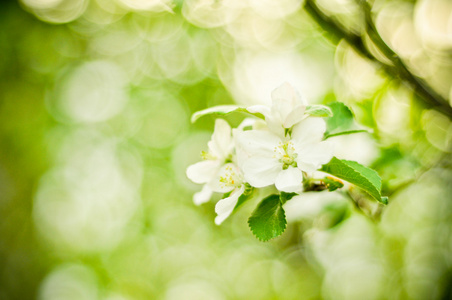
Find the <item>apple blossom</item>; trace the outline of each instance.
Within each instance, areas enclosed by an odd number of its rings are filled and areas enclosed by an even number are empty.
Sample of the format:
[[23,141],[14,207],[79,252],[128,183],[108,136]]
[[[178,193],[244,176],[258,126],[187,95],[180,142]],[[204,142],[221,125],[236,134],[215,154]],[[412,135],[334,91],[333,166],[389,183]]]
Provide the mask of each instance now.
[[[235,105],[224,105],[208,108],[193,114],[192,122],[206,115],[215,114],[224,116],[236,112],[254,116],[245,120],[236,128],[232,130],[227,122],[221,119],[216,120],[214,133],[208,144],[208,151],[201,154],[204,160],[188,167],[186,174],[195,183],[203,184],[202,190],[194,195],[194,202],[198,205],[209,200],[214,192],[223,193],[225,197],[218,201],[215,207],[216,216],[215,223],[219,225],[246,201],[253,198],[257,189],[267,187],[256,194],[263,197],[248,220],[251,231],[259,240],[266,241],[278,236],[284,232],[287,223],[283,206],[288,201],[303,191],[316,191],[327,190],[331,192],[344,187],[342,179],[364,190],[377,201],[387,205],[387,197],[381,197],[381,179],[375,171],[353,161],[343,160],[334,157],[332,143],[324,140],[335,136],[367,131],[353,125],[353,115],[350,109],[341,103],[337,102],[327,105],[308,105],[290,84],[285,83],[272,92],[272,106],[256,105],[247,108]],[[334,177],[317,178],[314,173],[319,170]],[[327,124],[323,118],[330,118]]]
[[326,141],[322,141],[326,126],[324,120],[320,118],[308,117],[294,126],[290,135],[286,137],[282,137],[269,130],[252,130],[240,132],[237,136],[237,151],[244,151],[239,156],[243,157],[239,165],[244,174],[244,179],[253,187],[263,187],[275,184],[277,189],[288,193],[295,192],[300,192],[302,188],[303,172],[314,172],[333,157],[333,151],[331,143]]
[[[202,190],[194,195],[193,199],[195,204],[199,205],[210,200],[214,192],[229,194],[227,197],[219,201],[216,205],[215,210],[218,215],[215,220],[216,225],[220,225],[232,212],[237,203],[239,198],[245,190],[245,186],[243,180],[243,175],[241,171],[233,161],[235,161],[234,152],[234,146],[231,128],[227,122],[221,119],[217,119],[215,125],[215,129],[211,139],[208,143],[209,152],[202,152],[203,161],[193,164],[187,168],[187,177],[196,183],[204,184]],[[239,131],[246,127],[252,127],[255,121],[251,119],[245,119],[234,132],[234,136]]]
[[204,184],[202,190],[194,195],[193,199],[195,204],[198,205],[209,201],[214,191],[211,186],[213,182],[217,179],[217,175],[220,171],[221,167],[231,159],[233,148],[233,142],[230,125],[225,120],[217,119],[215,123],[215,128],[210,141],[208,143],[208,152],[202,152],[202,157],[204,160],[189,166],[186,171],[187,177],[194,182],[200,184]]
[[272,104],[271,108],[263,105],[256,105],[246,108],[251,113],[261,113],[264,117],[270,130],[274,131],[277,135],[285,135],[285,129],[288,129],[298,123],[306,117],[305,113],[307,105],[308,104],[290,84],[286,82],[271,92]]
[[233,163],[228,163],[222,167],[217,177],[218,179],[212,182],[212,189],[217,192],[230,193],[229,196],[217,202],[215,209],[217,216],[215,219],[215,223],[219,225],[232,213],[238,201],[239,197],[243,194],[245,190],[245,186],[243,180],[243,175],[237,166]]

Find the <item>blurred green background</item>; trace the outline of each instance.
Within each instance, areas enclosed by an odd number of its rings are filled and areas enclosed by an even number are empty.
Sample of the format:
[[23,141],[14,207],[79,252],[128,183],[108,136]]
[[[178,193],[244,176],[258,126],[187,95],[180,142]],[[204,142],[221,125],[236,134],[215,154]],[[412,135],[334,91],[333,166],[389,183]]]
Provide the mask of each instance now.
[[[406,83],[384,72],[384,64],[390,64],[365,34],[363,13],[353,0],[316,1],[322,13],[341,23],[348,33],[359,35],[376,59],[366,60],[341,39],[334,40],[307,14],[299,0],[233,0],[225,1],[203,0],[24,0],[4,2],[0,17],[0,299],[386,299],[452,299],[452,183],[451,158],[452,133],[451,116],[423,101]],[[269,104],[271,91],[285,81],[292,83],[310,103],[344,102],[352,108],[359,123],[372,128],[373,132],[335,138],[338,157],[356,160],[377,170],[384,181],[383,194],[390,197],[386,207],[362,198],[355,207],[339,193],[307,193],[301,201],[288,201],[285,207],[289,224],[284,235],[267,243],[259,242],[247,228],[247,218],[257,203],[249,203],[220,226],[214,225],[214,201],[196,208],[191,195],[201,188],[185,178],[185,167],[199,160],[213,129],[214,117],[205,117],[190,125],[189,117],[195,111],[218,104]],[[409,70],[445,99],[452,99],[452,2],[445,0],[415,1],[376,1],[372,2],[376,27],[387,44],[402,58]],[[226,118],[235,126],[244,116]]]

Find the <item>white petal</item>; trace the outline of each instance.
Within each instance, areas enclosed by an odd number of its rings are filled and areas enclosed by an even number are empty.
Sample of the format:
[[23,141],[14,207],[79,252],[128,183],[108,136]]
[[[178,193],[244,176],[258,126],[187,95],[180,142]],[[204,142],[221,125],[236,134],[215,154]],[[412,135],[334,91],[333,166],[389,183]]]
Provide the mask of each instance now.
[[235,156],[233,156],[234,161],[240,169],[243,164],[250,156],[250,155],[238,142],[236,142],[235,151],[236,149]]
[[284,127],[282,126],[282,122],[280,116],[277,114],[276,116],[274,113],[269,107],[262,105],[257,105],[249,107],[248,106],[247,110],[254,113],[260,113],[264,115],[265,116],[265,120],[268,128],[269,129],[277,135],[283,137],[284,135]]
[[244,131],[242,130],[246,127],[251,127],[251,129],[256,122],[258,120],[254,118],[245,118],[240,124],[237,128],[238,129],[233,129],[233,131],[236,130]]
[[290,128],[296,124],[302,121],[302,120],[307,117],[304,115],[305,109],[306,111],[306,106],[302,105],[298,105],[300,106],[297,106],[287,115],[283,121],[283,124],[284,128]]
[[296,192],[300,192],[302,188],[302,183],[303,177],[302,172],[299,168],[290,167],[289,168],[280,172],[277,177],[275,183],[276,188],[281,191],[288,193]]
[[291,99],[292,102],[296,104],[308,105],[308,103],[302,98],[298,92],[293,86],[286,82],[279,87],[272,91],[271,96],[273,101],[277,99]]
[[257,130],[268,130],[267,122],[263,120],[259,119],[253,124],[253,125],[252,129]]
[[276,178],[281,170],[283,165],[276,158],[270,157],[252,156],[246,160],[243,164],[242,168],[244,175],[245,181],[254,187],[263,187],[274,184]]
[[298,156],[296,160],[299,168],[304,171],[308,172],[312,172],[318,169],[322,165],[329,162],[333,156],[333,152],[334,148],[332,143],[328,141],[324,141],[319,143],[313,144],[307,144],[296,150],[298,154]]
[[206,183],[212,180],[217,173],[219,169],[220,165],[220,161],[216,160],[206,160],[199,162],[189,166],[186,171],[187,177],[194,182],[199,184]]
[[308,117],[293,127],[292,134],[291,136],[294,144],[300,145],[316,143],[320,142],[323,138],[324,133],[326,130],[326,125],[325,121],[321,118],[317,117]]
[[218,178],[217,180],[214,180],[208,183],[209,187],[215,192],[220,193],[227,193],[234,189],[236,187],[232,186],[227,186],[221,183]]
[[311,173],[316,171],[321,166],[319,166],[316,164],[302,161],[298,161],[297,164],[298,168],[304,171],[304,172]]
[[266,128],[266,126],[265,121],[261,120],[262,119],[256,120],[258,119],[245,118],[242,122],[237,128],[233,129],[232,130],[233,139],[235,147],[235,154],[237,154],[232,157],[233,162],[239,165],[246,159],[249,157],[248,153],[243,148],[237,141],[237,136],[241,134],[242,133],[244,128],[249,126],[253,127],[257,124],[262,124],[263,122],[263,128],[267,129]]
[[261,155],[272,156],[274,148],[281,142],[281,139],[270,131],[260,130],[248,130],[250,131],[238,132],[236,138],[237,146],[242,148],[243,151],[245,151],[251,155]]
[[216,119],[214,131],[211,138],[211,141],[208,142],[208,146],[210,151],[212,155],[216,156],[218,159],[223,160],[229,155],[232,150],[233,145],[232,143],[231,128],[229,124],[225,120],[221,119]]
[[[283,125],[286,121],[287,117],[294,111],[296,107],[305,107],[306,105],[297,91],[288,83],[285,83],[279,87],[272,92],[272,112],[274,116],[278,116]],[[302,116],[304,112],[303,108],[301,115]],[[291,127],[294,123],[289,126],[285,128]],[[293,119],[295,117],[290,117]]]
[[241,186],[241,187],[234,190],[229,197],[223,199],[218,202],[215,207],[215,212],[219,215],[215,218],[215,222],[218,226],[219,225],[233,212],[234,208],[236,205],[239,198],[243,193],[245,189],[244,185]]
[[273,118],[268,118],[267,122],[267,126],[269,130],[282,139],[284,139],[285,135],[285,130],[281,120],[277,119]]
[[204,185],[201,191],[194,194],[193,199],[195,205],[200,205],[204,203],[209,201],[212,196],[213,192],[208,186],[207,184],[205,185]]

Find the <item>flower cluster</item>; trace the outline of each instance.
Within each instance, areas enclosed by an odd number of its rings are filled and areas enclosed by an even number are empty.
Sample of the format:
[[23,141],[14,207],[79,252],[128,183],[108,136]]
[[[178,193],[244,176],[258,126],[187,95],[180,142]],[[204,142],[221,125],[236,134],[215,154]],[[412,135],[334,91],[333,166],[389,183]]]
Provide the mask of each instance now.
[[[279,192],[300,194],[303,190],[303,181],[311,174],[333,158],[333,148],[330,141],[324,141],[324,136],[326,129],[326,124],[322,116],[328,116],[331,112],[327,107],[316,106],[313,110],[290,84],[286,83],[272,91],[272,103],[271,107],[260,105],[253,106],[240,110],[261,118],[245,119],[239,127],[234,129],[223,119],[216,119],[214,131],[208,145],[208,151],[202,153],[203,160],[188,167],[186,174],[191,181],[203,185],[202,190],[194,195],[194,202],[198,205],[208,201],[214,192],[227,195],[217,203],[215,209],[217,216],[214,222],[219,225],[233,212],[241,196],[246,195],[250,189],[274,186]],[[229,113],[237,108],[221,107],[217,111],[213,110],[208,111]]]

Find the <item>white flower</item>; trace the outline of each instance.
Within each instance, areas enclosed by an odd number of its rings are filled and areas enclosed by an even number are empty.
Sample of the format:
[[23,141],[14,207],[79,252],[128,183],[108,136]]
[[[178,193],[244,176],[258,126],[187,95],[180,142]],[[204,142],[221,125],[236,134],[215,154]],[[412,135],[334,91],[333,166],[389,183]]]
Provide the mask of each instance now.
[[239,166],[243,172],[245,181],[255,188],[264,187],[274,184],[278,190],[286,192],[300,192],[302,189],[303,172],[313,172],[318,169],[321,165],[327,163],[333,156],[332,146],[330,142],[322,141],[324,133],[326,129],[326,125],[324,119],[313,117],[309,117],[294,125],[290,136],[285,137],[268,130],[252,130],[240,132],[236,135],[237,152],[244,152],[236,155],[242,158],[239,162]]
[[231,128],[227,122],[221,119],[217,119],[215,123],[215,128],[210,141],[208,143],[209,152],[202,152],[203,161],[193,164],[187,168],[186,173],[187,177],[194,182],[200,184],[204,184],[202,190],[194,195],[193,199],[195,204],[198,205],[209,201],[214,191],[212,188],[213,183],[216,180],[222,166],[224,166],[231,158],[234,144],[231,133]]
[[215,212],[217,213],[217,217],[215,219],[215,223],[219,225],[232,213],[236,205],[239,198],[245,190],[243,179],[243,175],[237,166],[233,163],[228,163],[221,168],[217,176],[217,180],[211,182],[211,188],[216,192],[227,193],[231,192],[229,196],[219,201],[218,202],[215,207]]
[[272,99],[272,108],[262,105],[255,105],[247,108],[248,111],[252,113],[260,113],[264,116],[270,130],[279,135],[284,136],[285,130],[290,128],[301,121],[306,117],[305,112],[307,106],[307,102],[303,100],[298,92],[288,83],[285,83],[274,90],[271,95]]

